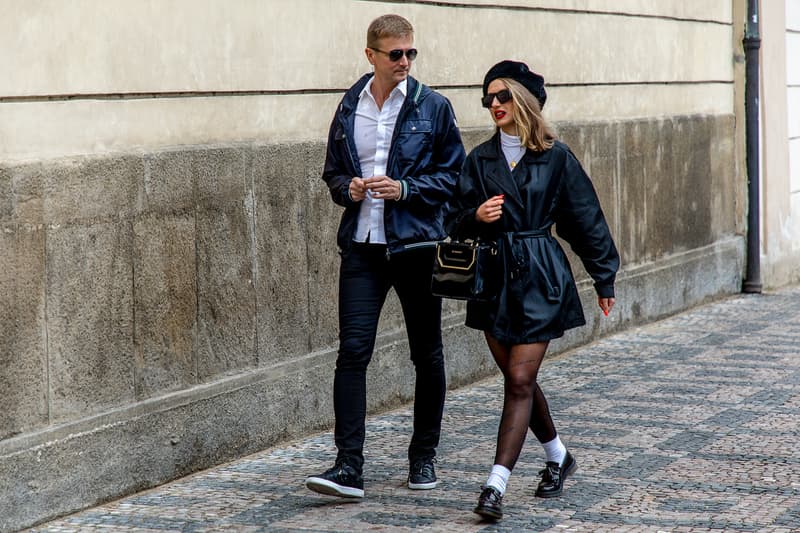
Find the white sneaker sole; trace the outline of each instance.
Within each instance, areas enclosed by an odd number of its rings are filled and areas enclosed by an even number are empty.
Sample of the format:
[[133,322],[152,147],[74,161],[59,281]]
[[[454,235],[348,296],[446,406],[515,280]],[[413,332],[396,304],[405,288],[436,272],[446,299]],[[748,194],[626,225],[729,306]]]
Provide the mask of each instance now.
[[352,487],[343,486],[322,478],[314,477],[310,477],[306,479],[305,484],[307,488],[315,492],[322,494],[347,498],[364,498],[364,490]]
[[411,483],[409,480],[408,484],[408,488],[414,490],[429,490],[437,487],[437,481],[432,482],[428,483]]

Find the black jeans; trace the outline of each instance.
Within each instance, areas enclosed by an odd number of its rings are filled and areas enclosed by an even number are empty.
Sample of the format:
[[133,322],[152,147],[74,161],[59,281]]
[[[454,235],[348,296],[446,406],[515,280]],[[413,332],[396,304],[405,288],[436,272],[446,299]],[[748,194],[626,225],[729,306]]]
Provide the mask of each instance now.
[[425,248],[394,254],[387,260],[385,245],[355,244],[348,250],[343,252],[340,269],[339,290],[339,306],[340,344],[334,379],[335,442],[338,449],[338,459],[344,459],[359,471],[363,468],[363,450],[365,435],[366,397],[366,371],[374,350],[379,316],[390,287],[394,288],[401,304],[406,325],[411,357],[416,373],[413,434],[408,452],[410,460],[434,457],[439,440],[446,385],[441,333],[441,299],[430,294],[430,285],[434,248]]

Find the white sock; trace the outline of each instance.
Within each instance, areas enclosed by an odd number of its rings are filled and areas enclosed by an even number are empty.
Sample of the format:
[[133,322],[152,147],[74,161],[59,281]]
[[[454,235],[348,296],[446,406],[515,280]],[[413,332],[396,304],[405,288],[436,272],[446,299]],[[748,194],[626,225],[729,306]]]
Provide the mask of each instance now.
[[485,485],[487,487],[491,486],[499,491],[502,496],[505,493],[508,480],[511,474],[511,471],[502,465],[496,464],[493,467]]
[[566,456],[567,450],[566,448],[558,436],[557,436],[552,440],[542,444],[543,447],[546,454],[546,462],[555,462],[561,464]]

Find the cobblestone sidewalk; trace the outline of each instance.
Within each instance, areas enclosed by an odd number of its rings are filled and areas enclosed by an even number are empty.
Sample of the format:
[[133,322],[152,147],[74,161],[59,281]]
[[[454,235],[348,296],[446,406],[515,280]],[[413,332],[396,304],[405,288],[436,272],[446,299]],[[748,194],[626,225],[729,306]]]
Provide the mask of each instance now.
[[647,326],[626,331],[545,361],[540,377],[560,434],[577,459],[580,468],[567,480],[563,497],[547,500],[533,497],[545,456],[534,438],[529,436],[504,500],[506,517],[496,524],[481,522],[471,511],[491,465],[502,396],[502,382],[497,377],[448,394],[437,470],[441,485],[431,492],[406,489],[406,450],[411,424],[410,409],[402,409],[368,419],[365,474],[365,499],[357,504],[315,494],[302,487],[305,476],[326,470],[335,454],[330,433],[323,433],[228,464],[119,501],[43,525],[34,531],[312,531],[339,532],[429,530],[433,531],[800,531],[800,287],[769,294],[735,296]]

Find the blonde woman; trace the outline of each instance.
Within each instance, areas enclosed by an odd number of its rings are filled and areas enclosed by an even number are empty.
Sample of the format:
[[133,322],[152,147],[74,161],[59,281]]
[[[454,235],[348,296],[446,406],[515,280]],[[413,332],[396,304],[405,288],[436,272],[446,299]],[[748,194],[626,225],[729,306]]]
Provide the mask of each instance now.
[[468,302],[466,326],[483,331],[489,348],[504,377],[504,405],[498,432],[494,464],[480,495],[475,512],[488,520],[502,518],[502,500],[510,474],[521,452],[528,426],[545,449],[546,463],[535,495],[546,498],[560,496],[565,478],[577,468],[577,462],[559,438],[544,395],[536,379],[550,339],[561,337],[565,330],[586,324],[570,265],[551,228],[571,246],[593,279],[599,307],[607,315],[614,305],[614,282],[620,259],[593,186],[578,160],[564,143],[558,141],[540,112],[546,100],[544,79],[521,62],[505,60],[492,67],[484,77],[482,102],[497,127],[494,137],[473,149],[465,162],[447,220],[447,230],[453,237],[490,239],[498,242],[503,268],[503,281],[496,297],[490,302]]

